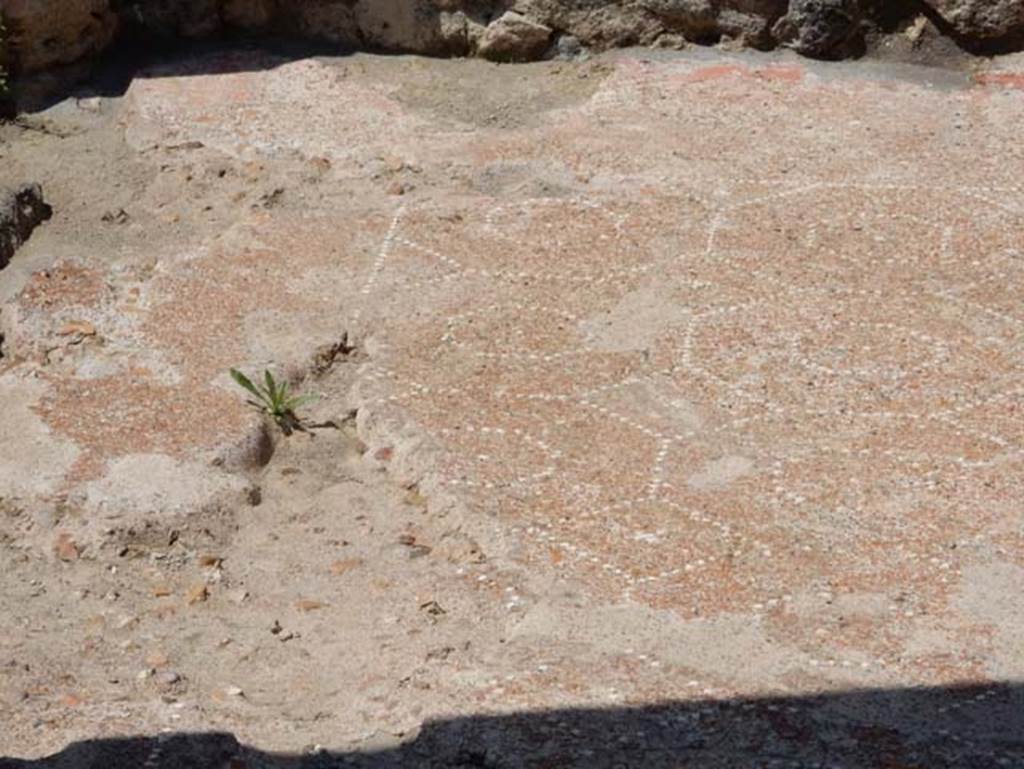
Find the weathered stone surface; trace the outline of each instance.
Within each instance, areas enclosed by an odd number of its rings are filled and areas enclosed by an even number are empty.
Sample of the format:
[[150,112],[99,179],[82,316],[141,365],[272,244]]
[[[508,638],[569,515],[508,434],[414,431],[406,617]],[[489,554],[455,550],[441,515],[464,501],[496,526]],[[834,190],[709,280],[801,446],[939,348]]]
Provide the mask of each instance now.
[[23,378],[8,374],[0,376],[0,395],[5,405],[4,417],[0,424],[0,464],[3,468],[0,478],[0,499],[19,502],[45,499],[57,491],[80,452],[72,442],[53,433],[33,409],[46,388],[43,384],[30,378]]
[[354,16],[363,45],[388,50],[408,51],[437,54],[465,53],[465,40],[460,38],[461,29],[458,23],[452,23],[449,13],[439,10],[433,0],[378,0],[374,2],[361,2],[354,4]]
[[714,40],[723,35],[757,46],[769,46],[771,39],[770,32],[772,24],[786,12],[787,5],[786,0],[726,0],[722,2],[707,0],[653,0],[645,4],[671,31],[683,33],[690,40]]
[[252,486],[241,476],[200,461],[173,458],[165,454],[126,454],[110,462],[102,476],[75,489],[70,502],[87,513],[75,522],[77,541],[100,545],[109,531],[130,532],[133,543],[162,543],[171,531],[192,525],[211,531],[231,526],[230,517],[235,511],[246,509]]
[[[220,31],[222,25],[220,11],[223,0],[144,0],[129,4],[128,11],[136,22],[145,29],[164,35],[189,38],[204,37]],[[239,8],[236,2],[233,6],[233,11],[253,12],[252,6]]]
[[353,4],[336,0],[314,0],[314,2],[301,4],[295,10],[293,22],[300,34],[315,39],[331,41],[347,45],[356,45],[359,40],[359,29]]
[[665,30],[665,23],[643,5],[613,0],[589,0],[579,3],[567,3],[560,0],[524,0],[515,7],[531,20],[573,35],[585,46],[599,50],[613,47],[633,45],[646,45],[654,42]]
[[99,53],[112,41],[117,25],[117,17],[106,0],[5,0],[2,9],[8,36],[9,53],[14,71],[21,74],[36,72],[53,66],[72,63]]
[[224,23],[230,27],[236,27],[247,30],[257,30],[263,28],[273,20],[275,12],[275,0],[225,0],[221,11]]
[[969,40],[982,43],[1003,38],[1024,38],[1024,0],[926,0],[961,35]]
[[488,26],[478,41],[477,48],[478,53],[485,58],[501,61],[526,61],[535,59],[548,48],[552,32],[551,28],[531,21],[520,14],[508,11]]
[[777,39],[800,53],[821,58],[842,58],[857,52],[862,48],[864,28],[864,0],[791,0],[788,12],[775,26],[774,34]]

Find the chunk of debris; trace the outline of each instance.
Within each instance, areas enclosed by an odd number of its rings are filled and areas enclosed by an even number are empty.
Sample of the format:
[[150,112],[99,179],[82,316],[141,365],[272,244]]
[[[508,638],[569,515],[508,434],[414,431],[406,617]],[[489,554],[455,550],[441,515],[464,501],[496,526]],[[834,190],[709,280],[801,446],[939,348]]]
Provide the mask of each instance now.
[[95,326],[87,321],[69,321],[62,326],[57,332],[59,336],[69,336],[88,337],[95,336],[97,332]]
[[67,562],[77,560],[80,554],[79,548],[72,538],[70,534],[66,532],[61,532],[58,535],[54,545],[54,554],[61,560]]
[[192,605],[198,603],[205,602],[209,596],[208,586],[204,583],[199,583],[192,586],[188,591],[186,595],[186,600],[187,604]]
[[40,223],[49,219],[52,215],[52,208],[44,201],[41,187],[37,184],[26,184],[13,189],[0,190],[0,269],[6,267],[15,252],[30,236],[32,232]]

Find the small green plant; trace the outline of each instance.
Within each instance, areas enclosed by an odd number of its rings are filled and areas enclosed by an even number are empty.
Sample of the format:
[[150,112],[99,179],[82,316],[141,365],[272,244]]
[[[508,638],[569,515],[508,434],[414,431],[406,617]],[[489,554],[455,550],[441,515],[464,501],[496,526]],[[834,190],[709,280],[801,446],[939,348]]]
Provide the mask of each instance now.
[[230,373],[235,382],[253,396],[255,400],[248,400],[249,404],[271,417],[286,435],[290,435],[294,430],[307,431],[300,418],[296,415],[295,410],[304,404],[316,399],[314,395],[294,395],[290,393],[287,382],[277,383],[269,370],[264,370],[264,384],[258,387],[244,374],[238,370],[231,368]]

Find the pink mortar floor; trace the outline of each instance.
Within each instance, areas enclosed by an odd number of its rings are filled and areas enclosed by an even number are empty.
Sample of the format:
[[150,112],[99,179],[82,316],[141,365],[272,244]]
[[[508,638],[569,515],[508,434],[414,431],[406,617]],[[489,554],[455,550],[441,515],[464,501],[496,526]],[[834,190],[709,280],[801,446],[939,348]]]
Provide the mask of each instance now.
[[[15,302],[24,325],[84,319],[107,331],[132,376],[42,375],[34,410],[68,460],[40,493],[74,495],[129,455],[236,457],[252,441],[253,423],[223,375],[229,366],[307,355],[322,328],[344,329],[364,352],[352,390],[362,440],[405,482],[484,544],[490,559],[458,573],[519,628],[565,648],[597,636],[616,663],[648,669],[617,695],[634,704],[699,696],[800,695],[865,688],[1004,684],[1024,679],[1024,98],[1017,75],[885,77],[870,68],[751,58],[654,56],[633,52],[606,59],[579,98],[491,125],[411,107],[396,83],[348,74],[335,61],[303,60],[212,75],[207,61],[194,72],[135,80],[124,101],[122,123],[135,149],[199,142],[245,164],[283,157],[330,166],[330,183],[343,187],[380,166],[407,182],[356,196],[343,207],[249,213],[190,254],[173,254],[137,292],[106,290],[103,265],[83,261],[77,290],[53,306],[29,285]],[[558,683],[538,668],[487,701],[492,707],[539,707],[599,702],[600,665],[574,671],[569,664]],[[550,609],[538,583],[575,591],[590,610]],[[132,404],[114,423],[103,417],[106,396]],[[183,407],[200,416],[183,422],[153,419]],[[292,341],[260,346],[261,329],[270,328]],[[191,390],[166,384],[170,368]]]

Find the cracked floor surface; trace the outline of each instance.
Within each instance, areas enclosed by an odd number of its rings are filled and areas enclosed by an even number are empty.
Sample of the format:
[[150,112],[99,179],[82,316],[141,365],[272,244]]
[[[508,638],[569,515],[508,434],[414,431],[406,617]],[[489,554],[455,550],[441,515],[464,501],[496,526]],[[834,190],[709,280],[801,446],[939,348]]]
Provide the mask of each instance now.
[[[1024,237],[1023,64],[1011,58],[978,73],[815,63],[782,57],[624,53],[585,63],[509,67],[400,58],[282,59],[243,50],[162,65],[135,79],[123,98],[57,105],[45,124],[79,126],[71,137],[12,140],[13,167],[29,173],[45,147],[108,136],[91,165],[122,152],[134,164],[122,190],[124,224],[77,210],[42,227],[5,272],[3,391],[9,406],[4,440],[5,612],[15,618],[0,645],[8,674],[0,752],[44,756],[74,739],[168,729],[223,729],[261,750],[343,749],[413,739],[448,719],[573,708],[800,700],[791,724],[765,714],[737,758],[718,751],[729,718],[694,716],[700,744],[650,737],[669,765],[1024,766],[1020,718],[1024,561]],[[225,373],[272,366],[322,397],[309,414],[338,428],[284,442],[247,409]],[[845,692],[942,690],[935,713],[957,714],[990,702],[993,715],[963,718],[979,731],[923,740],[910,714],[841,699]],[[524,765],[590,763],[579,744],[563,756],[525,752]],[[500,739],[538,741],[505,723]]]

